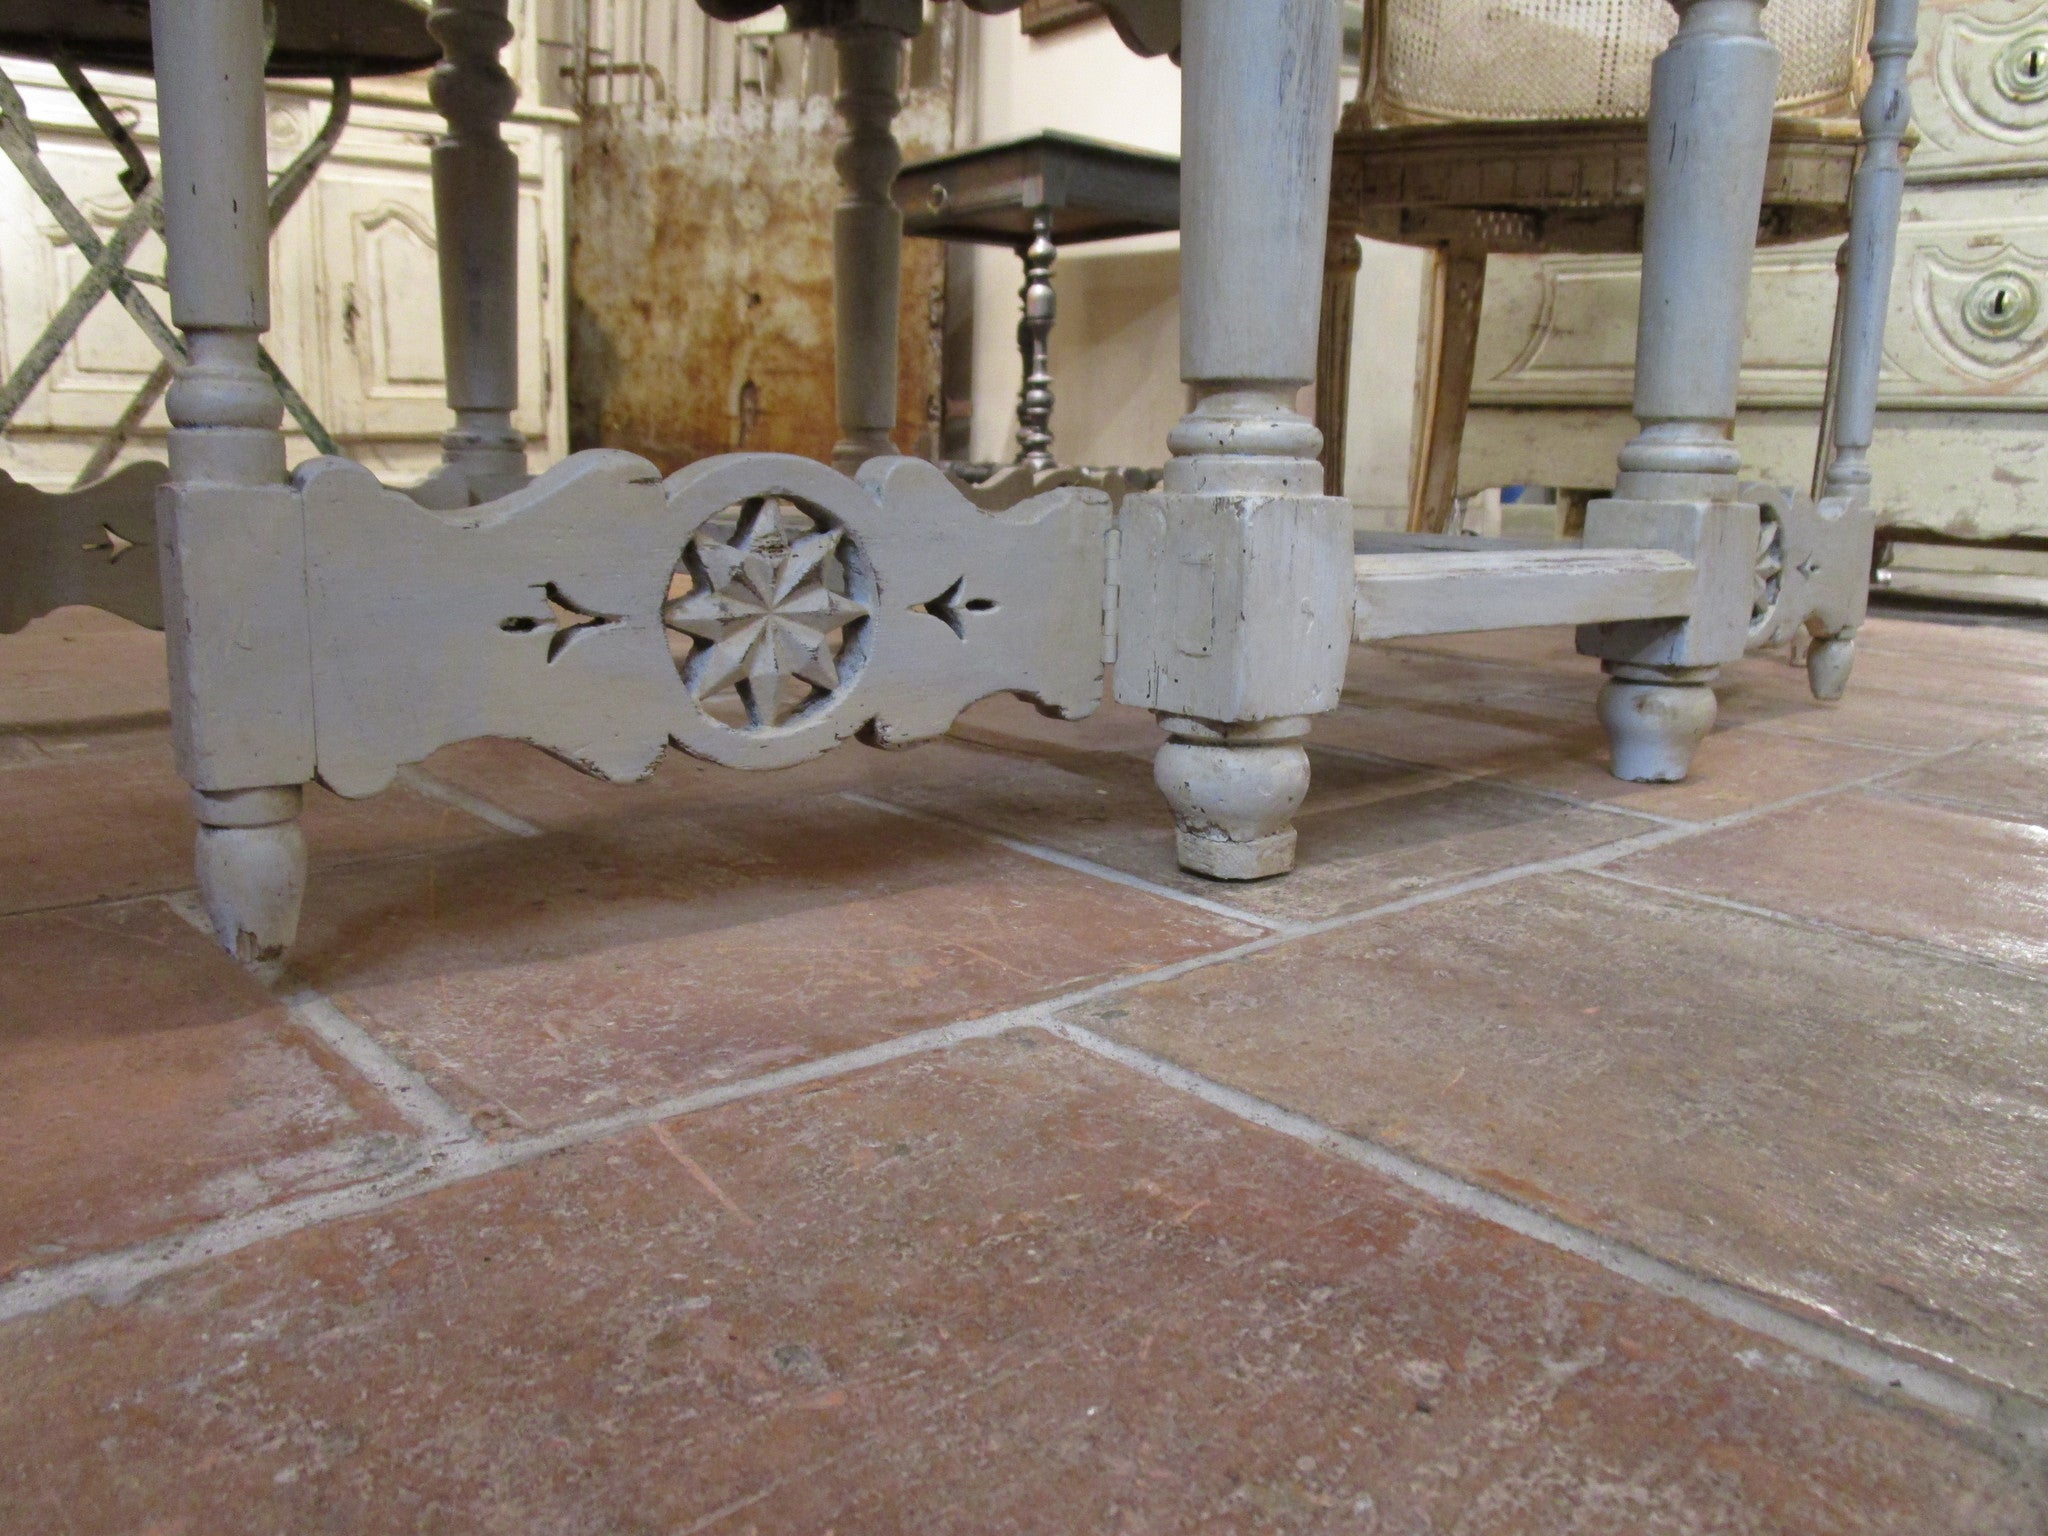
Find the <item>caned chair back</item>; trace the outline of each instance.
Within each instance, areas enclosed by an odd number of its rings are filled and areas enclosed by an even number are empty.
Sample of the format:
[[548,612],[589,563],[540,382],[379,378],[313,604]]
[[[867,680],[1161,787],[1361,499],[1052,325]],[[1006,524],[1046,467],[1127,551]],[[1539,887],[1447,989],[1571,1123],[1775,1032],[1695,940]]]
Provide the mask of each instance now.
[[[1651,65],[1677,29],[1677,12],[1664,0],[1370,0],[1364,80],[1351,120],[1372,127],[1471,122],[1519,122],[1644,118],[1648,112]],[[1762,25],[1782,53],[1779,115],[1822,118],[1851,116],[1866,35],[1867,0],[1768,0]]]

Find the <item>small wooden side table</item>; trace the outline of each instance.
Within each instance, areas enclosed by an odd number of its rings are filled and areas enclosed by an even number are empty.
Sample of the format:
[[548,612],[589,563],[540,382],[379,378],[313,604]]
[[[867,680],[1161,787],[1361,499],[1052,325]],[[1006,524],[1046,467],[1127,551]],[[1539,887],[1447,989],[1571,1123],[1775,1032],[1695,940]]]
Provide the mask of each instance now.
[[1052,272],[1059,246],[1176,230],[1180,228],[1180,164],[1176,157],[1050,131],[921,162],[903,168],[893,186],[906,234],[935,239],[1011,246],[1024,260],[1023,315],[1018,334],[1025,375],[1018,408],[1020,451],[1016,462],[1034,471],[1054,468],[1052,421],[1054,400],[1048,348],[1057,311]]

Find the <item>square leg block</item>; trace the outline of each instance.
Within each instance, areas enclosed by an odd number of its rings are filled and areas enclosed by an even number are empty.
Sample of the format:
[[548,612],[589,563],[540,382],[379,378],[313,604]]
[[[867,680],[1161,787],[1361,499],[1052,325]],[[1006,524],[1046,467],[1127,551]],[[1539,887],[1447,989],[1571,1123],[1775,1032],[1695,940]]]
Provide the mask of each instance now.
[[1178,493],[1155,493],[1129,497],[1123,506],[1116,695],[1119,702],[1168,714],[1215,722],[1246,722],[1325,713],[1338,705],[1353,620],[1353,566],[1350,506],[1339,498],[1294,496],[1221,497]]
[[1697,569],[1686,619],[1631,620],[1580,626],[1576,645],[1581,654],[1607,661],[1647,666],[1706,667],[1737,661],[1745,652],[1751,619],[1761,519],[1759,506],[1745,502],[1676,502],[1606,499],[1593,502],[1588,509],[1584,547],[1668,549],[1692,561]]
[[305,782],[313,777],[315,757],[311,643],[307,601],[304,517],[300,497],[289,486],[244,487],[203,484],[165,487],[158,495],[158,536],[164,559],[165,624],[175,740],[179,771],[195,789],[220,792]]

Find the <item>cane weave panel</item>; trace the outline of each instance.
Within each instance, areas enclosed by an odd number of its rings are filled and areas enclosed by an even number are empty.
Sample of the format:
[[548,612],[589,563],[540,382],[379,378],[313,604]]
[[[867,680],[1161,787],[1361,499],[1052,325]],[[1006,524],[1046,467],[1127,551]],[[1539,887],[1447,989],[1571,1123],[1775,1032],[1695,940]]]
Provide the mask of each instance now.
[[[1371,120],[1378,125],[1430,122],[1641,118],[1648,114],[1651,65],[1677,29],[1677,14],[1665,0],[1383,0]],[[1763,27],[1781,52],[1780,112],[1840,116],[1848,112],[1862,36],[1863,0],[1770,0],[1763,11]]]

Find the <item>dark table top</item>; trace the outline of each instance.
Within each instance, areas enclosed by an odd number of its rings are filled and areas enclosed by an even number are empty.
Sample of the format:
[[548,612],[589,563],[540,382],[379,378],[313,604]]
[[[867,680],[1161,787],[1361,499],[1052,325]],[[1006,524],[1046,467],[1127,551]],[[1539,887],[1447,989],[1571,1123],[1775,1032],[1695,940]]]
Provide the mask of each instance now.
[[895,200],[905,215],[906,233],[937,239],[1019,246],[1031,240],[1034,212],[1051,210],[1056,243],[1069,244],[1179,229],[1179,160],[1175,157],[1057,132],[1046,132],[1013,141],[985,146],[905,166],[895,182]]
[[[426,0],[279,0],[277,39],[267,73],[275,78],[385,75],[410,72],[436,64],[442,55],[426,28]],[[0,52],[47,60],[66,50],[80,64],[97,68],[148,73],[152,69],[149,0],[0,0]]]

